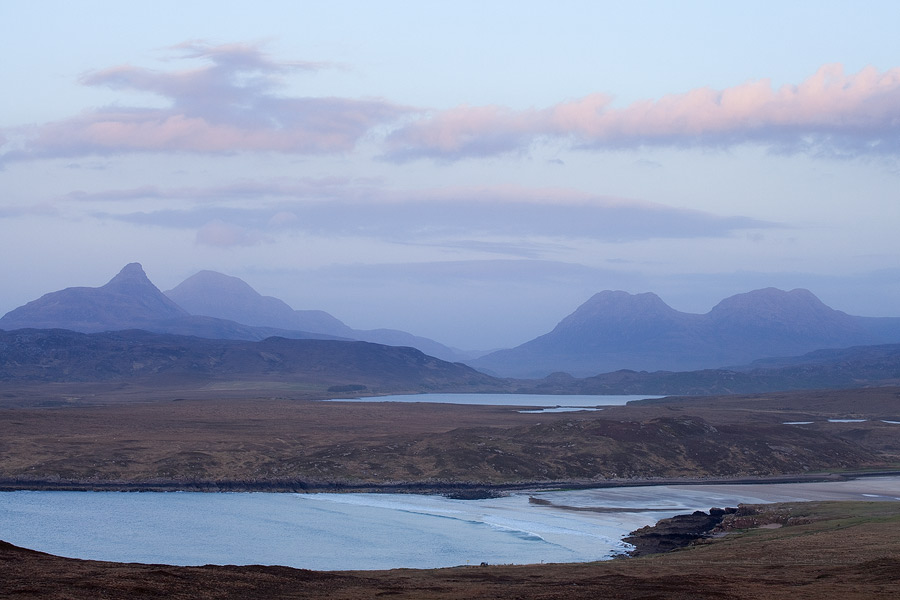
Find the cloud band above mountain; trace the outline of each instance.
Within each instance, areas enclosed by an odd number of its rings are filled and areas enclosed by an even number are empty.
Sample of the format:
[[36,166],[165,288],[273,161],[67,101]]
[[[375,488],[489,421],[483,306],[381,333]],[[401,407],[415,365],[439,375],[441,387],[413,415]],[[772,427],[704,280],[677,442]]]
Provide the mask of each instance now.
[[274,61],[254,45],[234,44],[214,46],[196,40],[173,47],[181,59],[199,59],[206,63],[202,67],[182,70],[160,71],[127,65],[91,72],[80,78],[83,85],[106,87],[125,92],[149,93],[164,99],[170,106],[163,108],[110,106],[87,111],[77,116],[31,128],[21,128],[15,132],[16,139],[8,138],[6,160],[137,152],[162,152],[231,153],[247,151],[270,151],[301,154],[343,152],[352,149],[359,139],[376,125],[394,120],[410,110],[381,100],[363,100],[329,97],[286,97],[276,93],[287,75],[297,72],[308,72],[334,67],[327,63]]
[[882,71],[869,67],[848,75],[841,64],[826,64],[804,82],[775,89],[766,78],[719,90],[704,87],[617,107],[611,94],[596,93],[541,109],[518,110],[498,105],[478,106],[462,105],[451,109],[427,111],[384,100],[331,97],[291,97],[278,93],[290,75],[336,68],[331,62],[275,61],[256,46],[247,44],[212,45],[195,40],[172,47],[178,59],[203,62],[200,67],[165,71],[127,65],[89,72],[79,82],[129,93],[151,94],[163,100],[164,107],[110,106],[92,109],[67,119],[0,132],[0,159],[5,161],[143,152],[184,152],[210,154],[273,152],[292,154],[327,154],[352,151],[365,136],[371,135],[382,155],[396,162],[424,158],[445,161],[528,152],[534,145],[549,141],[584,150],[615,150],[648,147],[725,148],[743,144],[759,144],[774,151],[822,156],[896,155],[900,149],[900,68]]
[[840,64],[828,64],[800,84],[773,89],[769,80],[754,81],[722,90],[701,88],[652,100],[642,101],[620,108],[614,107],[611,95],[595,94],[540,110],[515,111],[501,106],[462,106],[437,112],[398,129],[388,139],[390,156],[400,160],[425,157],[450,160],[523,151],[544,139],[562,139],[582,149],[632,149],[645,146],[706,147],[725,147],[746,143],[758,143],[779,151],[833,155],[896,154],[900,149],[900,67],[881,72],[871,67],[847,76]]

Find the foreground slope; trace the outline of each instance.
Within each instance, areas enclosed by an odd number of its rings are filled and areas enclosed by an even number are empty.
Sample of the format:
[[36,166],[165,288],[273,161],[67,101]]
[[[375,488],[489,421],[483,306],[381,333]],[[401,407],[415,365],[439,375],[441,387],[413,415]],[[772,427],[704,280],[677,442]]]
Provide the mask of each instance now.
[[87,561],[61,558],[0,543],[0,577],[7,595],[18,598],[71,599],[110,597],[256,599],[284,598],[356,600],[384,596],[422,600],[457,600],[479,598],[531,600],[607,598],[625,600],[641,598],[751,600],[862,600],[895,598],[900,584],[900,563],[895,542],[900,538],[900,502],[864,503],[800,503],[759,507],[763,515],[779,511],[790,516],[779,528],[758,528],[765,520],[747,524],[728,535],[677,552],[640,558],[581,564],[461,567],[431,570],[317,572],[273,566],[221,566],[181,567]]

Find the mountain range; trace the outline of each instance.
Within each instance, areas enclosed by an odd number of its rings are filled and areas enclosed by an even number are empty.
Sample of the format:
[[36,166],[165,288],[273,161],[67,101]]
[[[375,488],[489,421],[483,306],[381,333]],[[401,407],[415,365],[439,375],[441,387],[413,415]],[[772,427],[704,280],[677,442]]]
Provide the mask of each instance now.
[[653,293],[631,294],[620,291],[604,291],[595,295],[564,319],[550,332],[514,348],[494,352],[467,363],[483,371],[507,377],[543,377],[554,372],[565,372],[580,378],[624,369],[654,371],[686,371],[745,364],[760,358],[798,355],[820,349],[900,342],[900,318],[872,318],[851,316],[828,307],[809,291],[801,289],[788,291],[766,288],[726,298],[705,315],[675,311]]
[[449,347],[430,339],[391,329],[360,330],[351,328],[325,311],[317,310],[295,310],[281,300],[270,296],[263,296],[241,279],[205,269],[190,277],[174,288],[165,292],[167,297],[192,314],[220,318],[252,326],[309,332],[323,335],[389,345],[414,347],[429,355],[453,362],[470,358],[476,355]]
[[201,271],[164,294],[148,279],[139,263],[131,263],[103,287],[74,287],[47,294],[0,317],[0,329],[64,329],[86,333],[135,329],[213,339],[259,341],[273,336],[297,339],[359,340],[392,346],[408,346],[448,362],[462,362],[494,376],[539,379],[560,371],[576,377],[590,377],[626,369],[634,371],[690,371],[744,365],[759,359],[799,355],[817,350],[881,344],[900,343],[900,318],[856,317],[828,307],[808,290],[761,289],[726,298],[705,315],[676,311],[653,293],[632,294],[620,291],[600,291],[561,321],[552,331],[514,348],[498,351],[476,358],[428,339],[397,330],[355,330],[321,310],[295,310],[277,298],[262,295],[240,279],[211,271]]
[[209,271],[201,271],[164,294],[149,279],[139,263],[130,263],[105,285],[97,288],[73,287],[49,293],[9,312],[0,319],[0,329],[10,330],[26,328],[44,329],[55,328],[88,333],[134,329],[215,339],[260,340],[273,336],[297,339],[335,339],[367,341],[389,345],[414,347],[430,355],[454,362],[469,356],[432,340],[396,330],[385,329],[366,331],[354,330],[324,311],[295,311],[279,299],[262,296],[240,279]]

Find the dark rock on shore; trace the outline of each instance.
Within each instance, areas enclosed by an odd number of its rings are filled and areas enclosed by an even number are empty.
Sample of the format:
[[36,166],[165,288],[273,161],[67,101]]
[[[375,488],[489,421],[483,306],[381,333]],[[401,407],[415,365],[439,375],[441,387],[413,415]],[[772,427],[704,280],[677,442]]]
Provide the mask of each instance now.
[[674,517],[661,520],[652,526],[646,526],[631,533],[624,541],[636,547],[628,555],[634,557],[663,553],[687,546],[699,539],[707,537],[721,524],[726,515],[736,513],[738,508],[711,508],[709,512],[697,511],[689,515],[678,515]]

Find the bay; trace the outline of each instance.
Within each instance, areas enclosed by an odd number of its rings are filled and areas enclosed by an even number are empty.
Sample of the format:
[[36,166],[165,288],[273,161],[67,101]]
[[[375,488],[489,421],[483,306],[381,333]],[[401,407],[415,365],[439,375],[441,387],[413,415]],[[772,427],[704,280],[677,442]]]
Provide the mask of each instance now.
[[[842,482],[793,484],[652,486],[518,493],[496,499],[454,500],[439,496],[398,494],[336,494],[69,492],[20,491],[0,493],[0,539],[28,548],[74,558],[182,565],[221,564],[269,564],[321,570],[427,568],[469,564],[530,564],[542,562],[578,562],[608,559],[628,549],[621,539],[631,531],[672,515],[741,503],[811,500],[900,500],[900,477],[881,477]],[[609,512],[572,511],[565,506],[621,509]],[[550,506],[529,502],[531,497],[549,502]]]

